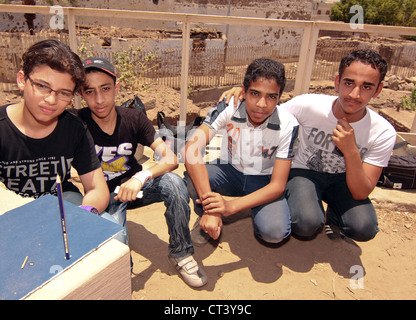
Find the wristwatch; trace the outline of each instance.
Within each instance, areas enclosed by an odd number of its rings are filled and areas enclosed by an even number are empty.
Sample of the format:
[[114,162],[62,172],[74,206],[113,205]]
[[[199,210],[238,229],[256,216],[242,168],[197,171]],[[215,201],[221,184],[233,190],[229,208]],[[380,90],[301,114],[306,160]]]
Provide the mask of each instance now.
[[97,215],[99,215],[99,211],[94,207],[86,205],[80,205],[82,206],[78,206],[81,208],[88,211],[93,213]]

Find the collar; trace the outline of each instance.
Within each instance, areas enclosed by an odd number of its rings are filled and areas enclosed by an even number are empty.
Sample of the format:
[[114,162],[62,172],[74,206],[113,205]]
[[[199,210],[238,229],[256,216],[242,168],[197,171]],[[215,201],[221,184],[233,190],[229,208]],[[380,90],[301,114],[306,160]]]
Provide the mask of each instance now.
[[[236,122],[241,123],[247,122],[249,126],[251,124],[248,120],[247,112],[246,108],[246,104],[245,100],[241,102],[239,102],[239,103],[231,119],[231,120]],[[262,128],[266,128],[277,131],[280,130],[280,120],[278,112],[278,108],[276,107],[273,112],[260,127]]]

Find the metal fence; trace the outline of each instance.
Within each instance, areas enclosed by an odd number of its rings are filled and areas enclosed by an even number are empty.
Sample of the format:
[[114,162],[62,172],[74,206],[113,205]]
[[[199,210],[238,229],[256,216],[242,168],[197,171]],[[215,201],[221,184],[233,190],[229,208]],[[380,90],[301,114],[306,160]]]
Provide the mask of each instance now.
[[[249,63],[256,58],[269,58],[277,60],[285,64],[286,68],[286,75],[288,79],[294,79],[296,75],[296,69],[292,67],[297,63],[299,55],[300,44],[283,46],[279,50],[270,46],[232,46],[224,48],[209,48],[192,50],[191,54],[189,72],[189,88],[205,88],[241,84],[243,80],[245,71]],[[175,88],[179,88],[180,83],[181,58],[182,54],[181,49],[169,49],[171,50],[162,51],[154,61],[157,67],[143,73],[144,79],[154,79],[157,83],[166,85]]]
[[311,80],[332,80],[338,72],[339,63],[343,56],[349,52],[360,49],[372,49],[379,52],[386,60],[388,64],[388,70],[387,75],[396,75],[397,77],[404,78],[416,76],[416,64],[415,60],[416,54],[416,45],[412,46],[404,46],[398,42],[396,44],[388,45],[381,43],[366,42],[355,40],[346,41],[344,40],[323,40],[318,46],[315,55],[315,59]]
[[3,32],[1,36],[0,49],[0,83],[6,83],[15,84],[16,75],[22,66],[22,55],[31,45],[39,41],[53,38],[68,44],[69,41],[67,33],[62,33],[46,31],[42,31],[34,35],[10,32],[12,33]]
[[[287,79],[295,79],[299,61],[300,43],[288,43],[277,46],[263,45],[251,46],[247,45],[212,48],[191,48],[188,85],[188,91],[198,88],[205,88],[241,84],[248,64],[255,58],[270,58],[282,62],[285,66]],[[312,80],[333,80],[338,70],[339,62],[343,55],[350,51],[360,48],[369,47],[379,51],[387,58],[389,65],[389,73],[394,74],[402,78],[416,76],[416,69],[414,57],[416,56],[416,47],[409,47],[405,49],[402,45],[394,48],[358,41],[342,41],[338,44],[328,44],[333,40],[325,40],[318,43],[312,73]],[[33,36],[25,34],[8,34],[0,45],[0,83],[15,83],[15,76],[21,65],[21,57],[26,48],[38,41],[49,38],[57,38],[63,42],[68,43],[68,35],[63,33],[42,32]],[[149,66],[140,72],[140,83],[145,84],[151,84],[155,83],[179,89],[181,82],[181,69],[182,49],[155,50],[156,55],[151,61]],[[108,49],[95,51],[94,55],[105,57],[114,63],[114,52]],[[151,51],[142,53],[138,59],[148,54]]]
[[[247,65],[256,58],[267,58],[274,59],[284,64],[287,79],[295,79],[299,61],[300,43],[282,45],[278,48],[266,45],[260,46],[233,46],[225,48],[211,48],[192,50],[190,61],[189,76],[189,89],[237,85],[242,83]],[[318,47],[312,71],[312,80],[333,80],[338,71],[339,63],[342,57],[349,52],[358,49],[369,48],[379,51],[383,55],[383,47],[370,43],[344,41],[342,46],[334,49],[333,45]],[[170,49],[159,52],[153,62],[153,66],[142,73],[142,82],[162,84],[176,89],[180,88],[181,57],[182,53],[181,49]],[[416,47],[409,48],[404,52],[403,47],[399,47],[389,53],[384,52],[389,65],[388,74],[394,74],[401,78],[416,76],[416,65],[414,59],[416,55]],[[107,52],[107,59],[111,58]]]

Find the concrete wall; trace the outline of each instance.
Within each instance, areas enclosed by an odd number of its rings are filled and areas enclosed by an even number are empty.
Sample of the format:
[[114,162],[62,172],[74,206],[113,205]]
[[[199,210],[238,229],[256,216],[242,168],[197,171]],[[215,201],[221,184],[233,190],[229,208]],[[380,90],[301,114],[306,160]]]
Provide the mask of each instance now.
[[[38,0],[37,5],[58,5],[67,6],[71,2],[80,7],[85,7],[107,9],[116,9],[167,12],[174,12],[198,14],[242,16],[275,19],[310,20],[312,15],[312,5],[311,1],[291,0],[259,0],[255,1],[245,0],[160,0],[77,0],[73,1],[65,0]],[[228,37],[229,45],[238,45],[242,42],[253,44],[267,44],[276,45],[283,42],[299,41],[302,35],[300,30],[292,30],[277,28],[266,28],[256,27],[250,28],[235,26],[217,25],[201,26],[203,27],[215,28]],[[80,25],[99,25],[145,29],[179,29],[182,27],[174,22],[152,21],[138,21],[102,18],[79,17],[76,22]],[[27,26],[22,14],[16,14],[0,13],[0,31],[16,30],[27,31]],[[34,22],[36,27],[49,28],[49,22],[52,16],[37,16]],[[20,4],[22,1],[11,0],[10,3]]]

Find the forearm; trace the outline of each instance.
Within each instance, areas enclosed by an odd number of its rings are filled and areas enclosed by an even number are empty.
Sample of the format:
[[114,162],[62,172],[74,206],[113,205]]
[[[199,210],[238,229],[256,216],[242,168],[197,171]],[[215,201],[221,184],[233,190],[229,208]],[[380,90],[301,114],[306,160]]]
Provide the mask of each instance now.
[[264,187],[247,195],[240,197],[236,197],[229,199],[224,198],[221,194],[214,192],[208,192],[199,197],[204,209],[204,214],[212,215],[229,216],[241,211],[262,205],[273,201],[282,196],[284,191],[284,185],[280,185],[275,183],[271,183]]
[[151,167],[147,169],[152,175],[152,178],[155,178],[169,172],[173,171],[178,168],[178,164],[176,163],[170,163],[164,162],[166,163],[161,162],[163,163],[158,163]]
[[228,212],[232,214],[248,209],[262,205],[274,201],[282,196],[285,190],[286,185],[291,165],[291,160],[276,159],[274,166],[272,175],[269,183],[263,187],[245,196],[238,198],[233,199],[227,204],[227,208],[229,206]]
[[280,186],[275,184],[269,184],[264,187],[253,192],[245,196],[241,197],[235,198],[228,200],[229,204],[229,211],[224,215],[230,215],[255,207],[269,203],[279,198],[283,195],[284,190],[284,186]]
[[106,193],[104,190],[100,191],[99,189],[95,190],[90,190],[86,192],[83,198],[82,205],[89,206],[91,206],[95,208],[101,213],[107,208],[109,201],[109,196],[108,187]]
[[91,206],[95,208],[101,213],[108,207],[109,200],[110,198],[110,194],[107,185],[101,187],[93,188],[85,192],[85,194],[83,198],[82,205],[87,206]]
[[364,169],[364,165],[361,159],[358,149],[344,155],[346,170],[346,182],[349,189],[354,199],[359,200],[366,199],[373,190],[375,186],[374,182],[369,177]]
[[[190,164],[185,161],[187,172],[191,179],[195,189],[199,197],[199,200],[202,200],[203,195],[211,192],[208,173],[206,166],[202,163]],[[202,229],[206,231],[212,239],[217,239],[221,232],[222,223],[222,219],[221,214],[208,214],[204,207],[204,213],[200,221],[200,225]]]
[[84,188],[85,193],[83,198],[82,205],[91,206],[97,209],[100,213],[104,211],[107,207],[109,202],[110,196],[109,190],[101,169],[100,168],[86,174],[80,176],[81,182]]
[[190,164],[186,162],[185,163],[186,170],[192,181],[195,189],[199,197],[211,191],[208,172],[206,166],[202,163]]
[[346,173],[346,183],[354,199],[358,200],[362,200],[367,198],[374,188],[380,174],[379,167],[378,167],[362,163],[361,155],[356,143],[354,130],[344,117],[343,119],[338,119],[338,123],[333,132],[334,134],[332,138],[335,144],[343,154],[345,163]]
[[209,127],[203,124],[193,135],[187,143],[185,147],[185,168],[193,183],[197,193],[199,197],[211,191],[208,172],[205,163],[203,159],[202,153],[204,149],[209,143],[209,142],[215,133],[211,131]]
[[152,174],[153,179],[154,178],[164,174],[172,171],[178,168],[178,160],[175,154],[166,144],[160,137],[152,143],[151,148],[160,160],[158,160],[156,164],[148,169]]
[[178,165],[174,163],[170,164],[166,162],[161,162],[163,163],[158,163],[151,167],[147,169],[143,169],[137,172],[128,180],[121,185],[116,197],[113,199],[119,200],[124,202],[129,201],[133,201],[136,199],[139,192],[143,187],[145,185],[146,181],[152,178],[156,178],[160,176],[176,169]]

